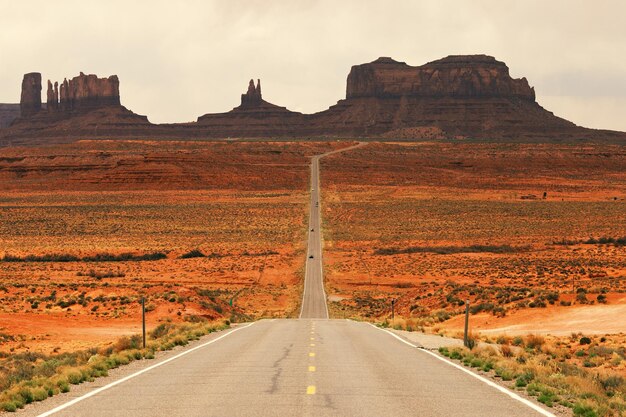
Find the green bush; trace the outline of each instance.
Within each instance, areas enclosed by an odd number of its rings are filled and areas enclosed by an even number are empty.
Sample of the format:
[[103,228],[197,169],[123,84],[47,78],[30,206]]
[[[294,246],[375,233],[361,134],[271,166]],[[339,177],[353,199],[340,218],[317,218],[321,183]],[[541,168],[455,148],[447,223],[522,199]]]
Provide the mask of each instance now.
[[534,379],[534,375],[530,372],[526,372],[516,378],[515,386],[518,387],[525,387]]
[[43,388],[34,388],[32,391],[33,401],[42,401],[48,398],[48,390]]
[[0,408],[5,411],[8,412],[13,412],[17,411],[17,407],[18,408],[15,402],[11,401],[8,401],[1,404],[0,403]]
[[581,417],[598,417],[598,415],[596,411],[590,406],[585,404],[580,403],[576,403],[578,404],[575,404],[573,410],[574,416]]

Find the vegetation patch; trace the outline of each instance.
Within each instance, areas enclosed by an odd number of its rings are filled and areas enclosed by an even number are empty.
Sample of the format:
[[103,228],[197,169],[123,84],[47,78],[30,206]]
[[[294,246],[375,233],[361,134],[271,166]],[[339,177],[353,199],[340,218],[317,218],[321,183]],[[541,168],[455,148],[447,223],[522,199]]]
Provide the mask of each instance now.
[[144,254],[123,253],[119,254],[101,253],[92,256],[78,257],[74,255],[66,254],[27,255],[22,257],[7,254],[0,260],[4,262],[87,262],[114,262],[137,261],[150,261],[159,260],[167,258],[167,254],[160,252],[153,252]]
[[497,245],[471,245],[469,246],[415,246],[404,248],[381,248],[374,250],[374,254],[386,256],[387,255],[408,254],[417,253],[432,253],[444,255],[447,254],[472,253],[494,253],[498,254],[513,253],[528,251],[529,247],[525,246]]
[[[512,389],[522,389],[548,407],[563,406],[571,409],[574,416],[593,417],[602,417],[623,416],[626,412],[626,385],[624,377],[615,372],[606,369],[601,372],[589,370],[583,362],[582,366],[567,360],[570,354],[563,344],[548,345],[543,337],[534,335],[512,339],[503,337],[500,345],[481,346],[474,349],[441,347],[439,351],[442,355],[461,362],[466,366],[478,369],[504,381]],[[626,353],[622,348],[612,348],[601,346],[590,347],[588,355],[616,362],[626,360]],[[568,344],[575,342],[578,335],[573,335]]]
[[30,403],[44,400],[61,392],[68,392],[71,385],[76,385],[108,374],[108,370],[127,364],[135,360],[154,359],[156,351],[170,350],[176,346],[182,346],[209,333],[227,328],[231,324],[227,321],[220,323],[210,323],[205,320],[195,320],[195,322],[176,325],[169,323],[162,324],[153,329],[145,349],[143,349],[141,336],[122,337],[112,346],[50,356],[35,352],[29,352],[18,354],[0,354],[0,410],[14,412]]

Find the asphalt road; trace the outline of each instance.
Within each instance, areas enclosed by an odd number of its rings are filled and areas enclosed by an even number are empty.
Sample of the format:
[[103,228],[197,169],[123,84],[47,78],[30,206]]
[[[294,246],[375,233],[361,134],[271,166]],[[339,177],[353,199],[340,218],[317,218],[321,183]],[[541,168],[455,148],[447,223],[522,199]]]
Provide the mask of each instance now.
[[311,187],[307,253],[303,297],[300,314],[300,318],[329,318],[326,297],[323,281],[323,263],[321,221],[321,204],[320,193],[319,162],[321,158],[334,154],[351,150],[364,145],[364,142],[359,144],[312,157],[311,162],[310,187]]
[[328,312],[323,282],[322,246],[320,204],[319,179],[319,162],[320,156],[314,156],[311,161],[310,198],[310,207],[307,252],[303,298],[301,307],[300,318],[328,318]]
[[426,352],[409,346],[381,330],[367,324],[343,320],[323,320],[297,319],[257,322],[215,342],[100,392],[51,415],[71,417],[86,416],[92,417],[135,416],[139,417],[278,416],[423,416],[533,417],[541,415],[523,404]]
[[285,416],[352,416],[491,417],[522,417],[553,416],[541,408],[484,379],[427,351],[419,349],[395,335],[368,324],[344,320],[329,320],[323,281],[319,194],[319,157],[311,158],[311,206],[307,262],[301,317],[296,320],[265,320],[208,336],[202,343],[159,362],[146,362],[145,368],[110,382],[93,382],[90,390],[79,390],[30,406],[18,414],[31,416],[102,417],[166,417],[252,416],[256,417]]

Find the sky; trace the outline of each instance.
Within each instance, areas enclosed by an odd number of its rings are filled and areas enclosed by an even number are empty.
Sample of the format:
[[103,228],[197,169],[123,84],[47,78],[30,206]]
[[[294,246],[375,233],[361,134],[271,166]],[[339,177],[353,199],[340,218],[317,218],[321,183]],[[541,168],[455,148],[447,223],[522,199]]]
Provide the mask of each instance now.
[[535,88],[539,105],[581,126],[626,131],[626,2],[622,0],[480,0],[464,1],[442,0],[282,0],[198,0],[101,1],[77,0],[0,0],[0,103],[19,103],[22,74],[41,71],[44,81],[71,78],[81,71],[102,76],[119,75],[122,105],[156,123],[194,121],[202,114],[227,111],[238,105],[250,78],[261,79],[264,100],[307,114],[323,110],[345,97],[346,79],[352,65],[373,61],[383,55],[415,66],[453,54],[488,54],[507,64],[514,78],[526,77]]

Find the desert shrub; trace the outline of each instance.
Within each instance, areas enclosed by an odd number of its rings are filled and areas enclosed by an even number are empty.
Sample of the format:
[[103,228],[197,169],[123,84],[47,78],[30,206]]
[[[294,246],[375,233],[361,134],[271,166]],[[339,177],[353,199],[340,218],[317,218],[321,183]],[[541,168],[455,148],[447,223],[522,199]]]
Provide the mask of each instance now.
[[379,248],[374,250],[374,255],[382,255],[384,256],[402,254],[423,253],[432,253],[444,255],[447,254],[470,253],[495,253],[499,254],[523,252],[528,250],[528,247],[514,247],[510,245],[471,245],[469,246],[431,246],[399,248]]
[[4,411],[10,412],[14,412],[17,411],[17,407],[18,408],[15,402],[13,401],[7,401],[0,404],[0,408]]
[[168,323],[161,323],[155,328],[151,331],[149,335],[151,339],[156,339],[161,338],[166,335],[173,329],[173,325]]
[[552,305],[557,301],[559,300],[559,293],[557,292],[552,291],[547,293],[546,298],[551,305]]
[[112,262],[135,261],[151,261],[164,259],[168,256],[164,253],[160,252],[154,252],[140,255],[135,255],[131,253],[112,254],[106,253],[100,253],[93,256],[83,257],[81,261],[88,262]]
[[598,379],[600,384],[605,391],[609,393],[613,393],[619,389],[624,386],[624,377],[617,375],[608,375],[610,376],[599,377]]
[[495,375],[499,377],[504,381],[510,381],[514,379],[515,377],[515,371],[507,366],[503,365],[500,365],[495,367]]
[[525,341],[525,346],[528,348],[537,350],[541,348],[545,342],[545,338],[539,335],[531,334],[526,336]]
[[579,417],[598,417],[598,415],[594,409],[594,408],[589,405],[581,403],[577,403],[576,405],[575,403],[573,410],[574,416]]
[[279,253],[275,251],[270,250],[268,251],[256,252],[252,252],[244,251],[242,254],[242,256],[249,256],[253,257],[258,256],[263,256],[278,255]]
[[2,261],[7,262],[75,262],[81,260],[77,257],[72,255],[66,254],[47,254],[39,256],[35,255],[28,255],[23,257],[14,256],[7,254],[2,258]]
[[132,261],[147,261],[164,259],[168,256],[161,252],[154,252],[140,255],[135,255],[131,253],[124,253],[116,255],[107,253],[102,253],[91,256],[80,258],[74,255],[66,254],[47,254],[39,256],[35,255],[29,255],[22,257],[14,256],[7,253],[1,260],[4,262],[76,262],[80,261],[87,262],[109,262]]
[[180,256],[181,259],[185,259],[196,258],[205,257],[206,255],[198,249],[194,249],[190,251],[185,253]]
[[579,343],[581,345],[586,345],[591,344],[592,340],[588,337],[585,336],[580,338]]
[[588,302],[587,296],[585,291],[578,291],[576,297],[576,301],[581,304],[587,304]]
[[512,348],[508,345],[501,345],[500,348],[501,355],[508,358],[514,356]]
[[531,372],[527,371],[517,377],[515,384],[516,387],[526,387],[534,378],[534,374]]
[[477,304],[470,306],[469,312],[473,315],[478,313],[482,311],[487,311],[485,312],[493,311],[494,307],[494,303],[479,303],[481,304]]

